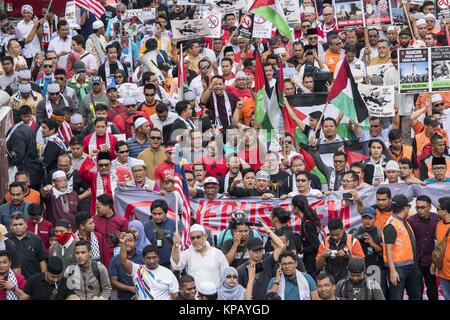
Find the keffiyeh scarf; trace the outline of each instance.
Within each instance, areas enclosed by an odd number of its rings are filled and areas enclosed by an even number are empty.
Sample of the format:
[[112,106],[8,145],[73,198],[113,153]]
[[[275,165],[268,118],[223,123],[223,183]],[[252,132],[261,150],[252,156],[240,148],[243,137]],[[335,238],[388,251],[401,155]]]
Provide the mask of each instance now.
[[[47,117],[50,118],[52,117],[53,113],[53,108],[51,104],[51,102],[48,97],[48,95],[47,94],[46,101],[46,109]],[[60,96],[64,103],[65,107],[65,108],[69,108],[69,104],[67,100],[63,94],[60,94]]]
[[[10,268],[8,272],[8,277],[7,281],[11,283],[14,287],[18,285],[17,279],[14,273]],[[18,300],[18,295],[12,290],[6,290],[6,299],[9,300]]]
[[[91,137],[89,141],[88,149],[89,151],[93,150],[97,150],[97,135],[95,131],[91,136]],[[109,135],[110,134],[106,133],[106,139],[105,144],[109,147],[107,148],[111,148],[110,139],[109,140]]]
[[[97,172],[96,185],[96,197],[97,197],[105,193],[105,189],[103,183],[102,176],[98,173]],[[117,186],[117,180],[112,173],[109,176],[111,189],[112,197],[114,197],[114,192]]]
[[[231,179],[229,172],[225,175],[224,182],[224,193],[228,193],[228,189],[230,184],[230,177]],[[235,179],[238,178],[242,178],[242,176],[240,172],[238,172],[238,174],[235,178]]]
[[[232,113],[230,101],[228,96],[226,92],[225,91],[223,92],[225,107],[227,114],[227,119],[228,123],[224,125],[228,126],[231,122]],[[218,110],[217,97],[215,93],[216,92],[212,92],[215,112],[216,122],[217,128],[219,128],[220,129],[224,127],[222,123],[221,122]]]
[[[91,232],[90,235],[90,241],[92,253],[92,259],[100,261],[101,258],[100,255],[99,243],[97,238],[95,234],[95,232]],[[75,234],[76,238],[79,239],[79,232],[78,230]]]
[[44,139],[44,143],[41,149],[41,157],[43,157],[45,150],[45,149],[49,142],[53,142],[59,146],[63,151],[64,153],[68,153],[68,149],[65,144],[63,140],[56,134],[53,135],[45,138]]
[[[299,292],[300,300],[310,300],[310,291],[308,282],[301,272],[297,270],[296,271],[296,277],[297,285]],[[284,294],[285,294],[286,280],[284,273],[283,272],[282,277],[280,283],[278,287],[278,294],[281,298],[283,301],[285,297]]]

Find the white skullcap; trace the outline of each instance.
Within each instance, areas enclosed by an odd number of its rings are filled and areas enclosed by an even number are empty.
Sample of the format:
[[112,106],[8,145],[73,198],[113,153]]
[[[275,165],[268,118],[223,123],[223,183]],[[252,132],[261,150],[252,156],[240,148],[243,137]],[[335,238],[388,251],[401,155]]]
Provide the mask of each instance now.
[[217,178],[210,176],[211,177],[207,177],[204,181],[204,185],[212,183],[212,184],[216,184],[219,185],[219,183],[217,179]]
[[281,54],[286,53],[286,49],[283,47],[279,48],[274,49],[274,54],[277,55]]
[[8,232],[6,227],[2,224],[0,224],[0,234],[3,236],[5,236]]
[[246,79],[247,77],[248,76],[244,73],[246,72],[240,71],[236,73],[236,79]]
[[52,180],[53,180],[63,177],[67,177],[65,173],[61,170],[59,170],[55,171],[52,175]]
[[397,161],[391,160],[387,162],[385,169],[385,171],[387,170],[391,170],[400,171],[399,165]]
[[20,83],[19,85],[19,89],[20,93],[27,93],[31,92],[32,88],[31,89],[31,85],[30,83],[26,83],[24,84]]
[[22,78],[23,79],[31,79],[31,71],[27,69],[23,69],[18,72],[18,77]]
[[418,19],[416,22],[416,24],[417,26],[426,24],[426,23],[425,19]]
[[33,7],[31,5],[25,4],[27,5],[23,5],[21,8],[21,13],[23,13],[27,11],[31,13],[33,13]]
[[441,95],[442,94],[433,94],[431,97],[431,101],[432,103],[439,102],[443,101],[443,99]]
[[123,104],[124,106],[131,105],[136,105],[136,99],[132,97],[125,97],[123,100]]
[[73,124],[78,124],[83,123],[83,119],[82,115],[78,113],[74,113],[70,118],[70,123]]
[[414,14],[414,17],[416,20],[421,19],[425,19],[425,14],[422,12],[416,12],[418,13]]
[[304,13],[307,14],[314,14],[315,12],[315,11],[314,7],[310,6],[306,6],[304,9]]
[[47,92],[48,93],[59,93],[60,91],[60,85],[57,83],[51,83],[48,85]]
[[431,18],[435,20],[436,20],[436,17],[431,13],[429,13],[425,15],[425,19]]
[[136,119],[134,123],[134,126],[136,129],[142,125],[146,123],[148,123],[148,122],[144,117],[140,117]]
[[198,292],[204,295],[213,295],[217,293],[217,289],[214,283],[213,283],[209,281],[202,281],[198,286]]
[[135,159],[137,160],[134,160],[132,164],[132,168],[136,166],[141,166],[146,167],[144,160],[139,159]]
[[387,31],[388,32],[392,32],[392,31],[396,32],[397,31],[395,27],[396,26],[388,26]]
[[194,232],[199,231],[205,234],[206,234],[205,228],[202,225],[198,224],[193,224],[190,228],[189,232],[191,233]]
[[102,21],[100,20],[95,20],[97,21],[93,22],[92,26],[93,30],[96,30],[101,28],[105,26],[104,25]]

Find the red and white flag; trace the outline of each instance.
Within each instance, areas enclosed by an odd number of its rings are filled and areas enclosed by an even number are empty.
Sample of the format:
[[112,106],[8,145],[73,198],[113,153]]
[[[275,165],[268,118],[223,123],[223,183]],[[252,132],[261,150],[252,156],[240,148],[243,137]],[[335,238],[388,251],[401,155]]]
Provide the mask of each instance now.
[[100,19],[102,15],[106,13],[106,9],[102,6],[98,0],[75,0],[75,4],[81,8],[82,8],[92,13],[98,19]]
[[[185,174],[183,166],[181,164],[181,158],[179,145],[177,145],[176,150],[175,164],[174,175],[174,192],[176,200],[176,208],[181,208],[181,221],[183,225],[183,229],[181,243],[181,250],[186,250],[191,244],[190,237],[189,233],[191,224],[191,213],[189,197],[189,191]],[[177,216],[178,218],[178,212],[175,212]]]

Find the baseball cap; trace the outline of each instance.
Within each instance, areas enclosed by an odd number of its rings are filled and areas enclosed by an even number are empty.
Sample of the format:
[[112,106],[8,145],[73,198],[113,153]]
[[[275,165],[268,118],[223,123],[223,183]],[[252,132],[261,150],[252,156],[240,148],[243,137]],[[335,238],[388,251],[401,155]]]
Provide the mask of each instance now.
[[249,238],[247,242],[247,247],[249,250],[256,251],[264,248],[263,241],[259,238]]
[[407,206],[409,206],[409,202],[407,197],[406,196],[401,194],[402,195],[397,195],[392,198],[392,206],[393,208],[402,209]]
[[397,161],[393,160],[389,160],[386,165],[385,170],[385,171],[390,170],[400,171],[399,165]]
[[103,81],[101,77],[99,76],[93,76],[91,80],[92,84],[97,83],[102,83]]
[[376,212],[374,208],[370,207],[366,207],[362,210],[361,215],[362,217],[367,216],[371,216],[369,217],[375,218],[376,216]]
[[218,178],[212,177],[207,177],[204,182],[204,185],[211,184],[211,183],[216,184],[218,185],[219,183],[217,179]]
[[347,267],[349,272],[352,273],[363,273],[365,270],[365,261],[363,258],[356,256],[352,256],[349,260]]
[[431,97],[431,101],[432,103],[441,102],[443,101],[442,95],[440,94],[433,94]]
[[407,36],[412,37],[411,32],[409,30],[405,29],[404,29],[399,32],[399,36],[404,35],[409,35]]

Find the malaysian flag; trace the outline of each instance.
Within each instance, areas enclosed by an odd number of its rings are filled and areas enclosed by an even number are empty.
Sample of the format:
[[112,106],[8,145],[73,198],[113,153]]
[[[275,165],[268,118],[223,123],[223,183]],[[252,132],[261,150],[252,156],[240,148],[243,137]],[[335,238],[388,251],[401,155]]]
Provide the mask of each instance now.
[[75,4],[81,8],[82,8],[92,13],[99,20],[106,11],[104,7],[100,4],[98,0],[75,0]]
[[177,76],[178,82],[178,93],[179,99],[181,102],[184,98],[184,90],[187,89],[188,85],[187,79],[187,75],[185,71],[184,57],[183,52],[183,46],[181,43],[180,47],[180,51],[178,59],[178,72]]
[[[189,233],[190,228],[191,224],[191,214],[189,196],[189,190],[183,166],[181,164],[181,158],[179,145],[177,145],[176,150],[175,164],[174,175],[174,190],[175,196],[177,203],[177,208],[181,208],[181,219],[183,226],[182,238],[181,245],[181,250],[187,249],[191,244]],[[176,213],[178,217],[178,212],[176,212]]]

